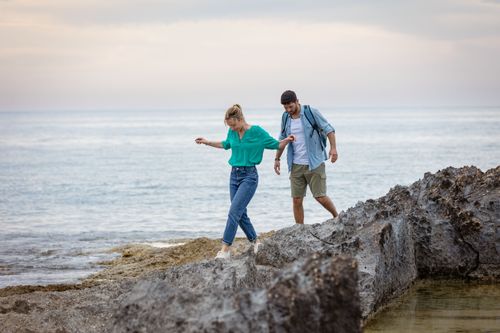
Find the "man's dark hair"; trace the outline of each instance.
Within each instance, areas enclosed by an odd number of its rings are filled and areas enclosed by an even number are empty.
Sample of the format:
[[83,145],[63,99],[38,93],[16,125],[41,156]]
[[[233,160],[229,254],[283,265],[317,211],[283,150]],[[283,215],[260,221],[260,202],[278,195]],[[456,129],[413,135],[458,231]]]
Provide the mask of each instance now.
[[297,101],[297,97],[294,91],[288,90],[287,90],[281,94],[281,104],[284,105],[292,102],[296,102]]

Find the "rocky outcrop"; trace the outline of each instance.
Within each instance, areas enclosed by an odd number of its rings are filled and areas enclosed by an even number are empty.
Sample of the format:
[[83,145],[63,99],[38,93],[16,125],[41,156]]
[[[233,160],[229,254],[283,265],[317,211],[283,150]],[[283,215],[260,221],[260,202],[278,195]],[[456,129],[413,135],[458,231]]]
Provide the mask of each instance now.
[[[305,259],[297,261],[283,270],[264,288],[249,288],[259,283],[258,272],[248,262],[253,260],[252,255],[232,262],[213,261],[209,263],[192,265],[173,274],[166,274],[170,278],[175,276],[174,280],[146,281],[137,285],[116,315],[112,331],[117,332],[289,332],[361,332],[361,316],[357,291],[356,262],[346,257],[334,257],[324,254],[314,254]],[[214,273],[206,275],[209,270]]]
[[474,167],[465,167],[460,169],[448,168],[435,174],[427,173],[424,178],[408,187],[396,186],[384,197],[358,204],[341,215],[340,222],[336,224],[331,220],[317,225],[287,228],[279,231],[267,241],[257,258],[257,263],[279,268],[310,253],[351,254],[359,263],[359,288],[363,317],[367,317],[391,299],[401,294],[418,277],[444,277],[500,279],[500,166],[485,173]]
[[419,210],[411,221],[415,233],[417,244],[416,249],[417,265],[420,276],[424,277],[441,275],[463,277],[493,278],[500,279],[500,166],[485,173],[473,167],[459,169],[449,168],[434,175],[426,174],[423,180],[415,183],[409,188],[417,203]]
[[[363,319],[367,317],[391,299],[401,294],[418,277],[441,276],[454,277],[499,278],[500,257],[499,253],[500,189],[500,166],[485,173],[474,167],[466,167],[460,169],[448,168],[433,175],[429,173],[409,187],[395,186],[385,197],[360,203],[343,213],[337,223],[332,220],[316,225],[299,225],[277,231],[273,236],[266,240],[255,260],[245,260],[228,263],[211,263],[191,265],[174,269],[164,276],[164,282],[180,290],[200,290],[232,291],[224,299],[229,299],[234,310],[236,300],[240,300],[249,288],[268,290],[275,287],[271,281],[274,271],[286,275],[289,265],[318,253],[333,257],[341,255],[353,256],[358,262],[358,284]],[[256,314],[263,308],[255,307],[247,301],[245,321],[263,320]],[[220,298],[212,296],[198,297],[199,302],[190,301],[204,308],[210,308],[210,304],[220,304]],[[204,322],[211,323],[220,320],[220,316],[214,314]],[[159,306],[165,309],[164,317],[169,319],[174,309]],[[117,327],[123,328],[124,322],[117,316]],[[271,326],[264,325],[260,330],[269,331]],[[228,325],[219,331],[229,331],[232,326]],[[185,308],[177,300],[175,307]],[[235,323],[234,328],[244,329]],[[259,301],[269,304],[269,299]],[[177,291],[184,295],[186,291]]]
[[[214,328],[213,323],[221,321],[220,313],[207,311],[214,307],[220,309],[220,295],[224,295],[226,309],[232,312],[244,313],[242,317],[228,317],[218,331],[223,332],[256,329],[263,332],[275,330],[275,324],[262,319],[261,311],[272,314],[272,308],[263,309],[258,300],[256,304],[248,301],[248,289],[262,296],[279,284],[280,276],[289,275],[292,268],[303,279],[307,278],[297,264],[316,254],[334,258],[341,256],[354,257],[358,264],[358,287],[362,317],[367,318],[392,299],[400,295],[419,277],[445,277],[499,279],[500,262],[498,233],[500,217],[500,166],[485,173],[474,167],[459,168],[448,168],[435,174],[426,174],[423,179],[407,187],[397,185],[384,197],[358,204],[341,215],[339,222],[331,220],[316,225],[299,225],[277,231],[273,236],[267,239],[254,260],[250,254],[246,254],[229,263],[210,262],[179,267],[165,273],[162,281],[157,281],[147,287],[169,285],[168,293],[187,295],[186,290],[205,291],[197,296],[189,296],[189,301],[182,302],[174,297],[171,306],[155,300],[150,307],[145,306],[145,301],[134,302],[134,297],[118,311],[115,322],[115,332],[132,330],[147,331],[166,326],[149,326],[150,320],[138,320],[145,326],[127,326],[123,312],[130,318],[142,318],[141,313],[160,308],[164,325],[171,325],[171,318],[181,319],[183,309],[191,309],[193,305],[204,310],[203,324],[190,323],[188,327],[194,331]],[[262,321],[268,323],[256,328],[243,325],[242,320],[251,322]],[[144,300],[152,296],[154,292],[144,293],[136,290]],[[261,299],[262,303],[271,304],[271,298]],[[237,306],[243,297],[246,307]],[[323,312],[322,316],[329,316],[330,312]],[[306,301],[301,307],[310,307]],[[278,273],[277,281],[271,278]],[[351,297],[357,297],[356,291]]]
[[111,319],[113,312],[121,303],[124,296],[133,286],[129,280],[119,282],[111,282],[96,286],[80,289],[71,289],[63,291],[37,291],[29,293],[16,294],[0,297],[0,332],[5,333],[56,333],[82,332],[89,333],[98,333],[103,332]]

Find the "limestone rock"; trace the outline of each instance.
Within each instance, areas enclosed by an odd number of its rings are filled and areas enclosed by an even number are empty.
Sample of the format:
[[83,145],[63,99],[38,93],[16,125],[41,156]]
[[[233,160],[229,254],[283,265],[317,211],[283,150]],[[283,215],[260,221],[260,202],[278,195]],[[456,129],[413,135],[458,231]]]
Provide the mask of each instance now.
[[[229,285],[227,289],[223,285],[216,286],[209,281],[210,288],[180,288],[172,287],[169,280],[156,280],[142,282],[133,289],[120,311],[116,314],[112,332],[334,332],[361,332],[361,315],[357,290],[357,263],[348,257],[339,257],[323,254],[313,254],[286,267],[270,282],[268,287],[248,289],[242,286]],[[221,280],[228,281],[226,277],[234,273],[234,264],[220,262],[210,266],[223,276]],[[201,283],[206,287],[206,281]],[[190,267],[195,270],[200,268]]]

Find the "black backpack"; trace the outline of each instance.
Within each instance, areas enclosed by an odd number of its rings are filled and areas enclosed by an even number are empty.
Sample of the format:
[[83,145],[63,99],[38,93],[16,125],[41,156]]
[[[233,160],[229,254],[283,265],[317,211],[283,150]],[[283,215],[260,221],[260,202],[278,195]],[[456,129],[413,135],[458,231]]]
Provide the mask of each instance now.
[[[312,138],[313,134],[316,132],[320,140],[323,149],[325,149],[326,145],[326,135],[324,135],[322,130],[318,125],[309,105],[304,105],[304,115],[306,119],[309,123],[313,129],[313,131],[311,131],[310,137]],[[285,111],[282,116],[281,129],[281,135],[282,137],[286,135],[286,127],[290,118],[291,118],[289,114]],[[310,118],[312,117],[313,121],[312,123]]]

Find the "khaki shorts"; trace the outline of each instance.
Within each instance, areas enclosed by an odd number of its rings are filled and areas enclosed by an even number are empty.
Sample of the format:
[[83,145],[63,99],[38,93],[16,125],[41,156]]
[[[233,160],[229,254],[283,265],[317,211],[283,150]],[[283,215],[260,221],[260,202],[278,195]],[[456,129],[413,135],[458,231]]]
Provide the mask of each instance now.
[[306,197],[306,189],[308,184],[314,197],[319,197],[326,196],[326,180],[325,163],[323,163],[315,169],[310,171],[308,165],[303,165],[293,164],[292,169],[290,174],[291,190],[291,197]]

